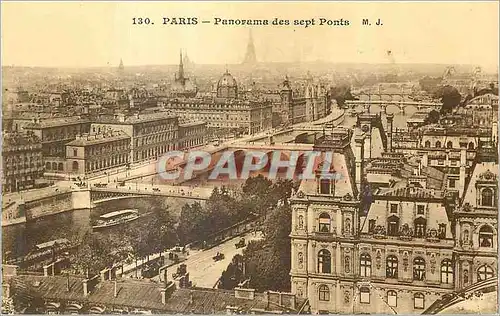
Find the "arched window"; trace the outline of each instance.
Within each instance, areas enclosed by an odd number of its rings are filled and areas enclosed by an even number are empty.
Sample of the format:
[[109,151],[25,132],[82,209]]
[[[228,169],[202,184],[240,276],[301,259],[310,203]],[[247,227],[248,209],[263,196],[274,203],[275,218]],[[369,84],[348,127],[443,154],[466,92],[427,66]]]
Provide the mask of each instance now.
[[392,307],[397,307],[397,292],[392,290],[391,290],[387,292],[387,304]]
[[52,170],[57,170],[57,163],[56,162],[52,162]]
[[435,147],[437,148],[441,148],[441,143],[442,142],[438,141],[435,143]]
[[417,293],[415,294],[414,295],[414,309],[424,309],[425,304],[424,302],[425,298],[423,294],[421,293]]
[[319,231],[322,232],[330,232],[330,230],[331,220],[329,214],[325,213],[322,213],[319,217]]
[[46,167],[45,165],[46,170],[51,170],[51,163],[50,162],[46,162]]
[[369,254],[368,254],[365,253],[360,256],[360,275],[363,277],[370,277],[371,275],[371,258]]
[[473,142],[470,142],[468,145],[468,150],[474,150],[475,148],[475,146]]
[[448,141],[446,147],[449,148],[453,148],[453,143],[450,141]]
[[331,255],[329,251],[325,249],[323,249],[319,251],[318,256],[318,272],[323,273],[331,273]]
[[386,260],[386,277],[389,278],[398,278],[398,259],[397,257],[393,255],[389,255]]
[[444,283],[449,284],[453,283],[453,272],[452,261],[448,259],[444,259],[441,263],[441,283]]
[[398,236],[399,232],[399,219],[398,217],[393,215],[388,218],[388,224],[387,232],[389,236]]
[[319,288],[319,300],[322,301],[329,301],[330,299],[330,293],[329,289],[327,285],[320,285]]
[[482,226],[479,232],[479,246],[482,247],[489,247],[487,248],[493,247],[493,231],[491,227],[487,225],[483,225],[485,226]]
[[483,265],[479,267],[477,271],[478,281],[480,281],[488,279],[493,277],[494,276],[494,272],[492,268],[487,265]]
[[431,146],[431,142],[428,140],[426,141],[424,146],[427,148],[429,148]]
[[61,161],[58,165],[58,169],[59,171],[63,171],[63,164]]
[[77,161],[73,161],[72,166],[73,171],[78,171],[79,167],[79,165]]
[[360,290],[360,302],[363,303],[369,304],[370,302],[370,291],[368,287],[361,287]]
[[482,202],[481,206],[493,206],[493,190],[489,188],[484,188],[486,189],[483,189],[481,194]]
[[425,218],[421,217],[418,217],[414,222],[414,233],[416,238],[423,238],[425,237],[426,227],[426,222]]
[[414,259],[413,264],[413,279],[421,281],[425,279],[425,263],[424,259],[418,257]]
[[468,285],[469,281],[469,273],[467,269],[466,268],[463,272],[463,285],[466,286]]

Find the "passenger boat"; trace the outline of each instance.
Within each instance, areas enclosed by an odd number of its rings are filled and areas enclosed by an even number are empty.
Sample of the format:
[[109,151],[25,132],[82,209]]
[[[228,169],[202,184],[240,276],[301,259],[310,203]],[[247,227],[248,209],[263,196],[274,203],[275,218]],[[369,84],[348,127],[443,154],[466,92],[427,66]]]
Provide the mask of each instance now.
[[95,224],[92,228],[95,229],[100,229],[114,226],[130,222],[135,220],[140,217],[138,210],[134,209],[129,209],[125,210],[116,211],[112,212],[101,215]]

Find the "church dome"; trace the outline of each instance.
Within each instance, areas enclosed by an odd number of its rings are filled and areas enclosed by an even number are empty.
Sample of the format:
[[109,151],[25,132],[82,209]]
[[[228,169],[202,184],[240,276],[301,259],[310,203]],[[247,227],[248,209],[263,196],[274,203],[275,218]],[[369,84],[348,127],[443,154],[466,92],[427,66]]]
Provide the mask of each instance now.
[[238,91],[237,83],[234,77],[227,71],[226,71],[219,80],[217,84],[217,97],[222,98],[236,98],[237,96],[237,89]]

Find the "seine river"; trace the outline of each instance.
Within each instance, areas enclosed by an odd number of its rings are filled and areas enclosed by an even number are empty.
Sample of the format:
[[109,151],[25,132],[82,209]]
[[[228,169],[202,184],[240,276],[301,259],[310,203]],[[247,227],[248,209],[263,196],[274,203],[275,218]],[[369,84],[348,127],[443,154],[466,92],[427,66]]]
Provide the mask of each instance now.
[[[60,238],[65,238],[73,241],[84,235],[87,231],[91,230],[91,220],[102,214],[116,210],[127,209],[137,209],[142,213],[150,212],[152,207],[161,207],[161,203],[166,203],[161,201],[145,198],[147,199],[123,199],[116,201],[112,201],[103,203],[91,210],[83,210],[71,211],[42,218],[36,221],[27,223],[4,227],[2,229],[2,240],[3,254],[10,253],[9,257],[16,257],[28,253],[37,244]],[[394,113],[394,128],[406,128],[406,119],[413,114],[416,110],[409,109],[404,115],[394,109],[388,112]],[[353,126],[356,122],[356,118],[349,116],[346,112],[346,117],[342,125],[349,127]],[[172,211],[174,216],[179,213],[182,206],[180,202],[176,202],[174,206],[169,205],[169,209]],[[381,109],[372,109],[372,113],[377,113]],[[383,114],[382,120],[385,126],[386,121]],[[124,228],[119,226],[109,230]]]

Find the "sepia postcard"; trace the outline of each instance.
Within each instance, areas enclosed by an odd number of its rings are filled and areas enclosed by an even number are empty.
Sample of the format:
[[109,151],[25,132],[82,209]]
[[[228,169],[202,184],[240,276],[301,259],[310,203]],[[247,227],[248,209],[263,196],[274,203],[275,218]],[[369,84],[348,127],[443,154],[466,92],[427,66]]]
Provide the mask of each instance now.
[[499,1],[404,2],[348,1],[301,2],[123,1],[2,1],[1,6],[2,185],[1,252],[2,314],[498,314],[498,209]]

